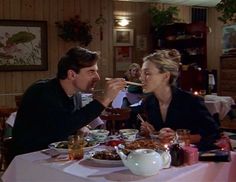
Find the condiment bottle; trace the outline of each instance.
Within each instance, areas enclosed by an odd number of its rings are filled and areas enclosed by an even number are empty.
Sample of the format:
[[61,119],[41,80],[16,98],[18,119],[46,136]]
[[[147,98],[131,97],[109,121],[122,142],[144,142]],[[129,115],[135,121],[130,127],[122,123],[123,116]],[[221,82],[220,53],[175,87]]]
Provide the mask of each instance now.
[[184,164],[184,151],[182,147],[180,145],[178,141],[178,137],[176,137],[174,142],[170,147],[171,163],[172,166],[180,166]]

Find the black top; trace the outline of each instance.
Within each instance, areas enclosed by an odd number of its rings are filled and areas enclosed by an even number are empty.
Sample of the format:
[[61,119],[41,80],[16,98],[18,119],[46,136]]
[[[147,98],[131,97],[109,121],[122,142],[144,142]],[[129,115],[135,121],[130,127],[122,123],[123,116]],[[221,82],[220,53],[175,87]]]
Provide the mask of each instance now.
[[143,111],[147,121],[153,125],[156,130],[160,130],[161,128],[168,127],[174,130],[183,128],[191,130],[191,134],[200,134],[204,141],[206,138],[209,142],[219,137],[219,129],[217,123],[211,115],[207,109],[202,98],[198,96],[193,95],[189,93],[177,88],[172,88],[172,99],[168,109],[165,122],[162,119],[160,109],[159,102],[156,97],[152,94],[148,95],[139,108],[137,107],[132,109],[135,113]]
[[39,81],[34,84],[28,88],[23,97],[21,103],[19,110],[18,110],[12,134],[13,134],[13,146],[12,150],[14,153],[13,155],[30,152],[47,148],[50,143],[63,140],[67,140],[68,136],[76,133],[78,129],[84,126],[100,115],[100,113],[104,110],[104,106],[99,102],[95,100],[91,102],[79,110],[79,100],[81,99],[76,98],[78,95],[72,97],[68,97],[60,85],[59,80],[55,79],[51,80],[45,80]]

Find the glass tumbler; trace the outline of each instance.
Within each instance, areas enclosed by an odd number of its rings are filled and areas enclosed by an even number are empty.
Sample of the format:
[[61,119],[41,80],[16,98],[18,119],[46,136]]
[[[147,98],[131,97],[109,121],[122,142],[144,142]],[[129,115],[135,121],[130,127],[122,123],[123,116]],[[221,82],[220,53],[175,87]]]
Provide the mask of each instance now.
[[82,136],[78,135],[72,135],[68,137],[68,151],[69,159],[72,160],[79,160],[83,158],[84,154],[84,138]]
[[177,133],[179,143],[184,146],[189,146],[190,144],[190,130],[186,129],[177,129],[176,131],[176,135]]

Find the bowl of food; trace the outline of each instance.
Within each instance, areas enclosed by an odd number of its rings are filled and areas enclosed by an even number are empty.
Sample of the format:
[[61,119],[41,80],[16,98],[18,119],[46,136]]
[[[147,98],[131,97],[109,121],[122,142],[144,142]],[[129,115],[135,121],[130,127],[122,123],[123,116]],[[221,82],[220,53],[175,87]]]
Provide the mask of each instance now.
[[137,135],[139,131],[136,129],[122,129],[120,130],[119,131],[119,132],[123,140],[128,141],[134,141],[136,139],[136,135]]
[[91,130],[90,133],[93,139],[97,140],[95,141],[103,142],[107,139],[109,132],[108,130],[102,129],[94,129],[96,130]]

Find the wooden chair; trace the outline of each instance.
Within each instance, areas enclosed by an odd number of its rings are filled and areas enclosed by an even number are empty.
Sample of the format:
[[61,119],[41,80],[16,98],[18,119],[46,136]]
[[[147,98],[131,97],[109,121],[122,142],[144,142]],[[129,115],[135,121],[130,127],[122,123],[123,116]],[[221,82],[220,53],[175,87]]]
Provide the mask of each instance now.
[[19,108],[21,102],[22,96],[23,95],[16,95],[15,98],[16,107]]
[[7,167],[10,161],[8,159],[8,155],[7,157],[9,147],[11,142],[11,137],[5,137],[6,125],[6,121],[10,114],[16,111],[16,108],[0,107],[0,170],[5,170]]
[[115,134],[119,129],[124,128],[125,121],[129,119],[130,115],[130,109],[126,108],[123,109],[119,108],[106,108],[104,112],[100,115],[100,117],[102,120],[106,120],[106,124],[107,130],[109,130],[111,134]]

